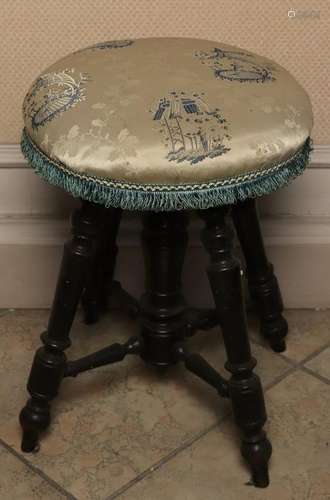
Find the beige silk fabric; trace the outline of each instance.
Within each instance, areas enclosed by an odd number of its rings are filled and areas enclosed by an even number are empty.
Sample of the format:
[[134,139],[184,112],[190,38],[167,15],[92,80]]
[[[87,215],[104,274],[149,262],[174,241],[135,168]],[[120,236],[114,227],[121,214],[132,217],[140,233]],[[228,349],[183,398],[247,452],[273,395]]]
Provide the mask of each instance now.
[[185,38],[147,38],[133,40],[111,41],[78,51],[63,58],[44,71],[34,83],[24,101],[24,118],[26,130],[34,143],[51,159],[62,164],[75,173],[132,183],[174,185],[203,183],[231,178],[244,173],[265,170],[293,156],[310,135],[313,119],[309,97],[289,72],[272,61],[239,48],[205,40]]

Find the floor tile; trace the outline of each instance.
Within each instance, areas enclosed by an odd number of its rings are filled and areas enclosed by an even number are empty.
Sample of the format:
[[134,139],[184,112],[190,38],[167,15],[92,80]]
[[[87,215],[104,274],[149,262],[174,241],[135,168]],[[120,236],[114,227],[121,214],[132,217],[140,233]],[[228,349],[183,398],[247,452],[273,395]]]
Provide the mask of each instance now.
[[328,347],[314,358],[308,362],[307,362],[305,366],[312,370],[314,372],[329,380],[330,382],[330,347]]
[[[325,345],[330,342],[330,310],[309,310],[286,310],[284,313],[289,325],[289,332],[287,338],[287,349],[283,354],[292,361],[297,362],[303,361],[307,357],[318,350]],[[260,337],[258,330],[258,322],[255,314],[249,314],[249,322],[251,337],[265,346],[268,344]]]
[[[229,404],[227,400],[220,401],[214,390],[184,371],[182,366],[173,367],[168,373],[162,374],[143,364],[138,358],[130,357],[120,364],[101,368],[81,375],[77,378],[64,380],[59,396],[53,403],[51,432],[44,434],[39,454],[24,454],[26,458],[79,499],[104,499],[145,470],[216,422],[229,411]],[[20,452],[20,429],[18,423],[18,414],[27,397],[25,385],[35,349],[40,345],[39,335],[46,327],[48,311],[14,311],[0,318],[0,375],[7,382],[0,387],[0,399],[3,403],[0,419],[0,438]],[[137,332],[136,324],[117,315],[109,315],[95,327],[88,327],[82,324],[81,318],[77,318],[72,334],[73,345],[67,352],[69,358],[74,359],[116,341],[122,341]],[[288,363],[280,357],[256,344],[252,349],[259,361],[258,370],[265,384],[269,384],[288,369]],[[190,342],[191,350],[201,351],[215,367],[222,366],[225,358],[220,337],[216,330],[193,337]]]
[[4,447],[0,443],[0,498],[3,500],[42,500],[47,498],[47,500],[60,500],[68,498],[59,492],[50,484],[24,464]]
[[273,444],[273,454],[270,467],[271,485],[266,489],[257,489],[249,484],[249,472],[243,463],[238,450],[237,432],[229,418],[215,429],[178,454],[154,472],[116,497],[121,500],[213,500],[218,499],[235,500],[239,499],[252,500],[330,500],[330,452],[329,448],[330,434],[330,391],[327,385],[310,375],[300,370],[291,374],[267,392],[267,398],[269,419],[267,429]]

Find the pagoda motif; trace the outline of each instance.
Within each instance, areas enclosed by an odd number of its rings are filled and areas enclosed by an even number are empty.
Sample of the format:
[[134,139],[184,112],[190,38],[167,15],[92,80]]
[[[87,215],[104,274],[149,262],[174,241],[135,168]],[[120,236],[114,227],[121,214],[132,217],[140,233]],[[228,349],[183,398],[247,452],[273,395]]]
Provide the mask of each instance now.
[[163,137],[163,141],[168,150],[167,158],[171,161],[181,162],[188,161],[192,164],[200,162],[206,158],[215,158],[225,153],[230,150],[227,144],[230,139],[228,132],[228,127],[226,119],[220,114],[220,108],[210,109],[205,100],[204,93],[199,94],[195,93],[189,97],[185,92],[179,92],[173,91],[166,97],[159,99],[158,104],[155,110],[150,110],[153,114],[153,120],[159,122],[159,130]]

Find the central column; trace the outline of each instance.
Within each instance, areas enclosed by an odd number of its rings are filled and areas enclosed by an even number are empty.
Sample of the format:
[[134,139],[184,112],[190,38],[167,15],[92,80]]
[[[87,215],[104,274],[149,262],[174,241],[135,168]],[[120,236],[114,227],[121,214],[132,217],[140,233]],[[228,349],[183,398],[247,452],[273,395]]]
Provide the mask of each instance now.
[[153,365],[166,367],[176,362],[176,356],[174,355],[173,344],[184,337],[186,322],[185,315],[186,305],[183,297],[181,280],[183,263],[188,239],[187,232],[188,218],[185,212],[148,212],[143,218],[142,240],[146,275],[145,288],[146,290],[141,300],[141,320],[143,345],[142,352],[142,358]]

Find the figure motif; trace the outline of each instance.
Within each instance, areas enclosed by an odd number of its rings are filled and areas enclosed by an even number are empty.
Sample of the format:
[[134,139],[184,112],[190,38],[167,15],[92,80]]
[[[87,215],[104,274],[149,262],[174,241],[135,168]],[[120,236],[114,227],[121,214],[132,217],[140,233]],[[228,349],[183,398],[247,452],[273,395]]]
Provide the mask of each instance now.
[[219,107],[211,110],[204,99],[204,93],[198,94],[194,93],[191,97],[182,92],[173,91],[169,93],[169,97],[164,97],[159,100],[156,110],[149,110],[154,114],[153,119],[160,122],[160,132],[163,136],[163,140],[169,151],[167,158],[171,161],[181,162],[188,161],[192,164],[200,162],[206,158],[215,158],[231,150],[226,144],[231,136],[227,133],[228,127],[226,119],[220,113]]
[[74,69],[65,69],[63,71],[45,74],[39,77],[35,82],[25,100],[23,106],[23,110],[24,116],[30,118],[33,129],[37,129],[53,119],[57,116],[75,105],[86,98],[84,83],[90,79],[89,75],[81,72],[76,80],[73,76]]
[[270,66],[263,66],[255,61],[253,55],[242,52],[226,51],[219,48],[215,48],[209,52],[204,51],[196,52],[195,56],[199,58],[203,64],[207,64],[214,72],[215,78],[220,78],[224,80],[244,82],[254,82],[261,83],[273,81],[275,80]]

